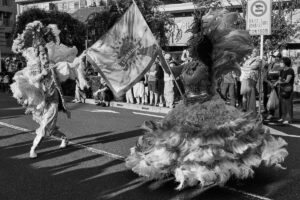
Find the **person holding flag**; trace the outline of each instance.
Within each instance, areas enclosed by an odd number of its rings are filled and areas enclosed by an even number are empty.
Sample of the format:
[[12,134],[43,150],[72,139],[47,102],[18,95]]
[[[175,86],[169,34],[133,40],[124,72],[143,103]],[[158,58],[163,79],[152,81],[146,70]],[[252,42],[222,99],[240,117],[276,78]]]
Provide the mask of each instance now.
[[222,186],[233,176],[239,179],[243,179],[253,175],[253,169],[262,165],[279,168],[283,168],[281,164],[289,152],[284,148],[287,143],[282,139],[271,136],[268,129],[263,128],[261,121],[250,115],[243,113],[234,107],[226,105],[224,101],[215,93],[216,80],[223,75],[231,71],[240,71],[239,63],[252,51],[252,47],[249,32],[236,29],[237,20],[239,19],[239,13],[231,13],[225,10],[211,10],[205,15],[196,15],[189,49],[192,61],[186,64],[170,68],[163,57],[162,52],[136,4],[133,2],[121,19],[108,32],[87,51],[87,58],[101,74],[115,95],[121,95],[134,85],[149,69],[158,55],[165,71],[175,77],[180,77],[185,88],[184,100],[180,103],[159,122],[146,121],[142,126],[147,132],[139,138],[136,145],[130,149],[130,154],[126,159],[126,166],[139,175],[152,179],[159,179],[172,175],[179,184],[177,190],[189,186],[199,185],[203,191],[208,188],[217,185]]
[[[232,177],[243,179],[253,176],[254,169],[262,165],[269,167],[283,168],[281,164],[289,152],[284,148],[287,144],[283,139],[271,136],[269,130],[263,127],[261,120],[248,113],[244,113],[232,106],[228,106],[215,92],[216,79],[231,71],[240,71],[240,63],[246,55],[253,51],[248,31],[238,30],[236,26],[239,15],[238,13],[231,13],[226,10],[210,10],[206,15],[196,15],[192,30],[194,31],[189,43],[190,56],[194,60],[184,65],[164,69],[169,73],[181,78],[185,91],[184,100],[168,113],[160,122],[146,121],[142,126],[146,133],[138,139],[136,146],[130,148],[130,154],[126,159],[126,166],[139,175],[152,179],[161,179],[171,175],[175,176],[175,181],[179,183],[177,189],[198,185],[203,191],[213,186],[222,186]],[[133,4],[131,8],[137,6]]]

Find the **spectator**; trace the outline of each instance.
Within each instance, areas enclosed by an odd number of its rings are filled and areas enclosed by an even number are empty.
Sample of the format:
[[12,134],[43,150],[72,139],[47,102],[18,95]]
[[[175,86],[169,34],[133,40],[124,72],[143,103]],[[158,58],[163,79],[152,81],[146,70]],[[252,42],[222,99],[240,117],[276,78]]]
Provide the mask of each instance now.
[[4,92],[4,88],[3,81],[4,77],[2,73],[0,71],[0,91]]
[[100,87],[93,95],[98,97],[98,101],[99,100],[96,105],[103,106],[101,107],[106,107],[110,105],[110,101],[112,100],[113,96],[112,92],[108,86],[107,85],[104,79],[105,78],[101,78],[101,85]]
[[83,103],[81,102],[85,103],[86,96],[85,92],[80,89],[79,84],[77,79],[76,79],[75,94],[75,100],[74,98],[73,103]]
[[133,91],[131,87],[126,93],[126,102],[129,103],[134,103],[133,95]]
[[142,104],[140,103],[144,104],[145,102],[144,95],[145,97],[145,87],[144,83],[145,81],[145,77],[143,76],[140,80],[140,81],[136,83],[133,87],[133,94],[136,100],[137,105],[138,104]]
[[[166,103],[166,107],[173,108],[174,106],[174,80],[172,75],[165,72],[164,73],[164,96]],[[170,54],[165,54],[165,59],[167,62],[170,68],[174,67],[175,65],[175,63],[172,58]]]
[[145,87],[144,98],[143,96],[144,100],[144,104],[148,104],[149,98],[148,100],[149,96],[148,81],[148,73],[146,73],[144,77],[145,79],[144,85]]
[[236,104],[236,94],[235,90],[236,86],[236,79],[235,81],[236,76],[234,72],[229,72],[223,76],[223,80],[221,86],[221,92],[223,97],[227,100],[228,96],[229,96],[231,106],[235,106]]
[[282,112],[280,117],[279,122],[283,122],[283,124],[288,124],[292,121],[293,117],[293,103],[292,99],[293,95],[293,90],[294,80],[295,76],[294,71],[291,67],[291,62],[290,58],[286,57],[283,57],[282,60],[281,65],[283,69],[280,72],[279,82],[278,80],[275,84],[275,85],[279,85],[279,97],[280,101],[281,109]]
[[[282,55],[278,52],[276,52],[271,56],[271,60],[269,65],[268,65],[263,77],[263,91],[264,93],[263,102],[265,110],[267,110],[267,106],[268,98],[269,95],[273,88],[276,92],[278,96],[278,89],[279,88],[275,87],[275,83],[279,80],[280,74],[281,69],[282,71],[281,63]],[[272,119],[275,115],[275,111],[277,110],[272,109],[270,110],[268,110],[268,115],[266,119],[268,121]],[[281,115],[281,108],[279,108],[279,115]]]
[[1,67],[0,72],[4,73],[5,71],[6,73],[5,61],[3,57],[0,61],[1,63]]
[[160,105],[162,105],[162,101],[163,85],[163,72],[162,68],[159,63],[159,59],[157,57],[151,68],[150,69],[148,77],[148,84],[150,96],[150,105],[154,106],[158,106],[159,105],[158,102],[159,100]]
[[258,80],[258,71],[261,64],[261,61],[258,56],[258,49],[254,48],[250,56],[245,62],[243,66],[241,68],[241,93],[243,96],[243,107],[244,111],[251,111],[253,116],[257,115],[256,114],[256,84]]
[[4,75],[3,82],[3,84],[4,92],[9,92],[10,90],[9,91],[9,86],[11,81],[9,76],[8,74]]

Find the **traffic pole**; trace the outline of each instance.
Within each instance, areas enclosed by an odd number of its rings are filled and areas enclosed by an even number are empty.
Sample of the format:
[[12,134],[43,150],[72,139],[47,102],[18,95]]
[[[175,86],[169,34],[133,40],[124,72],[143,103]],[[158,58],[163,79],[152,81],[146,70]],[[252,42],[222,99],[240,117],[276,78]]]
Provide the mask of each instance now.
[[262,97],[262,85],[263,85],[262,83],[263,79],[262,75],[263,65],[263,46],[264,36],[262,35],[260,35],[260,51],[261,67],[259,69],[259,116],[262,117],[261,115],[262,107],[261,109]]

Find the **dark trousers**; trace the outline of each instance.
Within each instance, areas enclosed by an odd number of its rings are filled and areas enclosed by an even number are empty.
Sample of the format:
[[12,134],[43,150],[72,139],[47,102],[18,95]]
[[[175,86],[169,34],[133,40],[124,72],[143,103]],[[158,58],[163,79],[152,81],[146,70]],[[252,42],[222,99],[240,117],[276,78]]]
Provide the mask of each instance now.
[[263,82],[263,103],[265,111],[267,110],[268,96],[270,93],[270,87],[268,83],[267,82]]
[[222,83],[221,88],[221,92],[223,96],[224,97],[226,98],[228,93],[229,93],[230,103],[230,105],[235,106],[236,101],[235,90],[235,84],[233,83]]
[[286,120],[290,122],[293,120],[293,94],[291,94],[289,98],[280,98],[280,103],[281,111],[280,115],[283,120]]

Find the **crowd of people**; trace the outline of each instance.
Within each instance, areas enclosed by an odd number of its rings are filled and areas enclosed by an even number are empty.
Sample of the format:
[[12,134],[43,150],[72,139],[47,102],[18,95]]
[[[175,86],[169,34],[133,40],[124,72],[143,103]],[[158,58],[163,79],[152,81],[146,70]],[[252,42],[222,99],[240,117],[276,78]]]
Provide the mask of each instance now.
[[[292,62],[290,58],[284,57],[277,51],[269,57],[263,60],[259,59],[259,49],[254,49],[252,53],[238,66],[242,69],[240,75],[233,70],[224,75],[218,82],[218,91],[220,95],[228,104],[239,108],[245,112],[248,112],[255,116],[258,112],[258,108],[257,101],[259,97],[259,79],[260,81],[259,73],[261,69],[262,75],[262,80],[261,93],[263,105],[263,113],[267,122],[275,120],[287,124],[291,122],[293,118],[293,105],[292,101],[293,95],[293,87],[295,80],[296,74],[292,68]],[[128,103],[155,106],[162,107],[173,108],[178,101],[182,99],[180,92],[172,75],[166,72],[163,68],[158,57],[157,57],[149,71],[130,89],[126,93],[124,100]],[[113,93],[99,73],[95,73],[90,66],[87,74],[91,87],[88,91],[81,91],[77,84],[75,91],[75,98],[73,102],[77,103],[84,102],[86,98],[94,98],[96,105],[103,106],[109,106],[110,102],[114,97]],[[170,68],[180,65],[168,52],[164,56]],[[185,64],[191,60],[187,50],[184,50],[181,57],[181,64]],[[184,92],[180,78],[177,78],[176,81],[183,94]],[[278,116],[274,115],[278,112]]]
[[[293,95],[293,85],[296,80],[300,80],[299,75],[299,70],[296,72],[291,68],[292,62],[290,58],[284,57],[278,51],[262,61],[258,56],[259,50],[255,48],[250,56],[245,59],[244,63],[240,63],[241,70],[241,74],[232,71],[222,76],[218,83],[218,91],[222,98],[229,104],[239,108],[246,112],[250,112],[254,115],[258,113],[257,102],[259,94],[259,71],[262,70],[262,89],[261,91],[263,103],[263,112],[265,115],[265,121],[272,121],[276,119],[284,124],[290,123],[293,118],[293,105],[292,101]],[[130,89],[125,94],[124,101],[130,103],[155,106],[173,108],[178,101],[182,99],[178,88],[172,75],[165,72],[160,62],[159,58],[157,58],[148,72]],[[87,76],[91,86],[89,90],[85,91],[80,90],[76,83],[74,103],[85,102],[85,98],[94,98],[96,105],[103,106],[109,106],[114,97],[113,93],[99,73],[95,73],[90,65],[87,71]],[[14,73],[24,67],[22,62],[13,57],[13,58],[8,57],[1,60],[0,86],[0,90],[4,92],[9,92],[9,85],[11,84]],[[191,61],[188,51],[184,50],[182,54],[180,64],[168,52],[164,56],[170,68]],[[181,81],[180,79],[176,79],[179,89],[184,93]]]
[[[177,102],[181,99],[181,95],[179,90],[176,84],[173,76],[165,71],[162,66],[158,57],[155,61],[150,69],[131,89],[127,91],[126,96],[126,103],[133,103],[147,105],[163,107],[173,108]],[[179,63],[167,52],[164,56],[166,61],[170,68],[176,67]],[[188,51],[185,50],[181,57],[182,64],[190,61],[191,60],[188,55]],[[182,84],[180,79],[176,79],[177,83],[181,91],[183,92]]]
[[[156,106],[172,108],[174,107],[176,101],[179,101],[181,98],[179,90],[175,87],[174,78],[169,74],[164,71],[161,65],[158,56],[148,72],[131,88],[126,92],[124,99],[121,98],[121,101],[125,101],[128,103]],[[95,72],[88,62],[87,78],[89,81],[91,88],[87,91],[81,91],[76,83],[75,90],[75,97],[73,101],[75,103],[80,103],[84,102],[86,98],[94,98],[96,105],[101,106],[109,106],[110,101],[115,97],[105,81],[100,74]],[[165,54],[165,58],[171,68],[178,65],[174,58],[169,54]],[[182,60],[186,62],[191,59],[187,56],[187,52],[185,51],[182,56]],[[180,86],[180,80],[176,80],[178,81]]]
[[16,57],[8,57],[4,58],[1,58],[0,63],[1,61],[0,78],[0,91],[4,92],[8,92],[10,91],[9,86],[12,82],[12,78],[16,72],[24,67],[24,63],[19,60],[16,59]]
[[[280,52],[276,52],[267,59],[261,60],[258,55],[258,49],[254,49],[251,55],[245,59],[244,63],[241,63],[241,74],[237,74],[233,71],[223,76],[219,83],[219,92],[221,95],[230,105],[238,107],[244,111],[256,115],[258,111],[257,101],[261,93],[263,105],[262,113],[264,114],[266,122],[277,121],[284,124],[289,124],[293,118],[293,89],[296,75],[299,80],[299,68],[297,72],[295,72],[292,67],[292,60],[288,57],[283,57]],[[262,83],[261,90],[258,88],[260,87],[259,80],[260,80],[259,73],[261,69]]]

